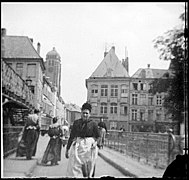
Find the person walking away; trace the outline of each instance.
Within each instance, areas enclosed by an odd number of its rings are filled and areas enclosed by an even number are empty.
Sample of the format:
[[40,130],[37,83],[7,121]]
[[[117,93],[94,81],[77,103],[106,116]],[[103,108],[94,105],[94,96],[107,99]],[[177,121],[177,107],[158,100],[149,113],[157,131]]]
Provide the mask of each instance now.
[[26,120],[25,125],[25,126],[22,139],[22,143],[18,144],[22,147],[23,145],[23,147],[22,151],[19,151],[19,147],[18,147],[16,156],[26,156],[27,161],[32,159],[32,156],[35,156],[37,147],[37,144],[39,136],[40,129],[39,122],[39,117],[38,115],[40,111],[37,109],[35,109],[34,112],[34,114],[29,114]]
[[41,163],[45,165],[49,162],[51,162],[51,165],[58,165],[58,161],[61,161],[61,156],[62,142],[61,137],[63,136],[63,132],[61,127],[58,123],[58,119],[59,118],[55,117],[53,119],[53,124],[49,126],[48,134],[50,137],[50,139],[43,156]]
[[100,132],[99,132],[97,123],[91,119],[90,120],[90,115],[92,107],[89,103],[84,103],[82,106],[81,118],[74,121],[66,149],[66,153],[65,154],[66,158],[69,158],[67,169],[67,177],[94,177],[95,171],[95,164],[98,153],[98,143],[100,136]]
[[99,123],[98,124],[98,128],[99,126],[101,136],[100,141],[100,148],[104,148],[103,147],[105,140],[105,136],[107,132],[107,128],[105,122],[104,124],[103,118],[101,118]]

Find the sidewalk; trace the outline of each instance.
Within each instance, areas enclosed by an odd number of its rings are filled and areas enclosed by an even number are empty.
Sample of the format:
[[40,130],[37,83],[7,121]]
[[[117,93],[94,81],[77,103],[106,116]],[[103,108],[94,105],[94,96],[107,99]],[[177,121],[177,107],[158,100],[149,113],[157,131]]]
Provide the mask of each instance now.
[[11,177],[21,177],[19,178],[27,177],[31,177],[33,171],[37,164],[41,159],[48,143],[49,139],[49,137],[45,135],[46,136],[42,136],[40,135],[37,148],[36,156],[34,156],[32,160],[26,160],[26,157],[16,157],[16,153],[13,154],[4,159],[3,160],[3,175],[2,177],[6,178]]
[[115,150],[111,149],[107,147],[105,147],[101,150],[100,148],[99,152],[99,156],[112,165],[117,169],[123,173],[124,175],[133,177],[138,178],[160,178],[162,177],[165,170],[161,169],[157,169],[151,166],[138,161]]
[[[124,175],[139,178],[151,178],[153,177],[158,178],[163,176],[164,170],[160,169],[156,169],[151,166],[143,164],[132,158],[118,152],[114,150],[104,147],[104,148],[99,150],[99,156],[116,168],[121,171]],[[3,177],[7,178],[8,177],[21,177],[19,178],[27,177],[31,177],[34,169],[37,165],[38,162],[40,162],[49,140],[49,137],[45,135],[46,136],[40,136],[39,138],[37,150],[36,155],[32,160],[28,160],[27,161],[25,157],[15,157],[15,153],[3,160]]]

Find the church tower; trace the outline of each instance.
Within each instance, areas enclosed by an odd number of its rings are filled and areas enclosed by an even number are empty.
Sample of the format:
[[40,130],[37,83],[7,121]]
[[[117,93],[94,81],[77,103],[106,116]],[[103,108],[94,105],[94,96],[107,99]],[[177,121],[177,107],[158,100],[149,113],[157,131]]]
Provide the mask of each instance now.
[[56,87],[57,87],[57,92],[58,96],[60,96],[61,86],[60,84],[61,80],[61,60],[60,56],[55,49],[55,47],[53,47],[53,50],[49,51],[46,56],[46,61],[45,63],[46,71],[45,73],[48,78],[49,76],[49,81],[53,83],[51,84]]

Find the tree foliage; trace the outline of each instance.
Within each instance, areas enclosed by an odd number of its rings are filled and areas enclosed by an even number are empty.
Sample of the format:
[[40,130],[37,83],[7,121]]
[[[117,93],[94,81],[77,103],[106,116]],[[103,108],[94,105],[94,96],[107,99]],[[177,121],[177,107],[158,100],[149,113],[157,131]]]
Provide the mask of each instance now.
[[183,23],[181,26],[176,27],[171,30],[167,31],[164,35],[158,37],[152,42],[154,42],[154,46],[158,51],[160,54],[160,59],[165,60],[170,60],[170,66],[168,72],[168,74],[164,75],[164,77],[157,79],[152,82],[152,87],[151,93],[156,94],[156,92],[166,92],[166,96],[165,96],[163,105],[167,110],[168,114],[172,114],[173,119],[171,120],[176,120],[180,122],[184,121],[183,120],[183,115],[182,115],[185,109],[184,105],[185,91],[185,81],[184,83],[186,76],[186,66],[187,60],[186,62],[187,46],[187,40],[185,36],[186,31],[184,23],[185,23],[184,12],[180,17]]

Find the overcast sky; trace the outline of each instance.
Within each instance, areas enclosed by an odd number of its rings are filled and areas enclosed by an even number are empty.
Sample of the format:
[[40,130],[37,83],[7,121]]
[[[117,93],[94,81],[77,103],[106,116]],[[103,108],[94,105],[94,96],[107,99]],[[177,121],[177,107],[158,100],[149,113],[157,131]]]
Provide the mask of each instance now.
[[[124,2],[120,3],[110,2],[104,3],[100,2],[76,3],[71,2],[65,3],[15,3],[1,3],[1,28],[7,28],[7,35],[27,36],[33,38],[35,48],[37,47],[37,43],[40,42],[41,46],[40,56],[46,61],[46,54],[55,47],[61,58],[62,71],[61,76],[62,80],[61,87],[61,95],[66,103],[74,103],[80,106],[87,100],[87,90],[85,84],[85,79],[89,78],[103,59],[103,55],[105,50],[109,51],[112,45],[115,46],[115,53],[121,61],[128,53],[129,61],[129,75],[131,76],[140,68],[146,68],[149,63],[151,68],[162,69],[167,69],[170,62],[159,60],[159,55],[157,51],[153,46],[152,40],[181,23],[179,19],[180,14],[184,11],[185,2],[165,3],[140,3],[136,2],[132,3],[128,3]],[[127,48],[127,54],[125,50]]]

